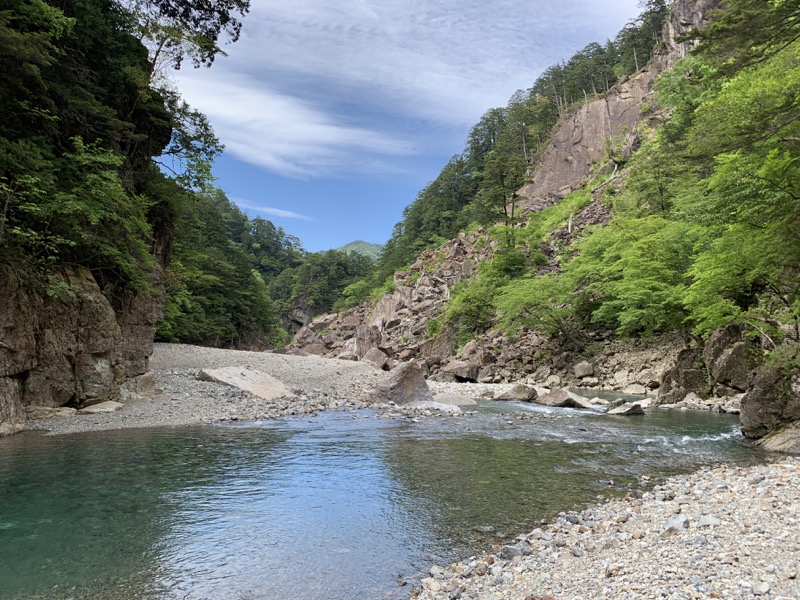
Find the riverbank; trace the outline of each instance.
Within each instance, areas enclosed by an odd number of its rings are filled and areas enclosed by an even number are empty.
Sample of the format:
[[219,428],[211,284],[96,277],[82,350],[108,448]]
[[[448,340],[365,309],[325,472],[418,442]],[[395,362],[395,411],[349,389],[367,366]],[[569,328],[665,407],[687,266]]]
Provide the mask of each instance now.
[[[87,414],[28,420],[25,429],[47,431],[51,436],[117,429],[180,426],[232,421],[249,421],[315,413],[322,410],[372,408],[391,408],[371,402],[370,393],[388,374],[368,363],[309,356],[301,356],[221,349],[179,344],[155,344],[151,365],[156,377],[156,393],[153,399],[142,398],[128,401],[119,412]],[[199,370],[230,366],[247,367],[267,373],[289,387],[297,396],[291,400],[270,402],[236,388],[198,379]],[[463,392],[465,386],[469,386],[469,395],[476,397],[493,396],[509,388],[510,384],[450,384],[429,382],[434,394]]]
[[[310,414],[322,410],[340,408],[361,408],[367,405],[367,394],[387,374],[368,364],[310,357],[211,348],[178,344],[155,344],[151,365],[156,378],[154,399],[140,398],[128,401],[119,412],[28,420],[26,430],[45,430],[54,435],[68,434],[115,429],[195,425],[224,421],[239,421],[265,419],[298,414]],[[298,396],[290,402],[269,402],[233,387],[198,379],[200,369],[243,366],[264,371],[281,381]]]
[[614,499],[578,513],[561,513],[557,519],[517,538],[518,544],[496,548],[494,553],[445,567],[433,567],[418,591],[418,600],[531,600],[669,598],[762,598],[788,600],[800,597],[800,459],[782,457],[779,462],[746,468],[722,466],[672,478],[646,492],[634,490],[623,499]]

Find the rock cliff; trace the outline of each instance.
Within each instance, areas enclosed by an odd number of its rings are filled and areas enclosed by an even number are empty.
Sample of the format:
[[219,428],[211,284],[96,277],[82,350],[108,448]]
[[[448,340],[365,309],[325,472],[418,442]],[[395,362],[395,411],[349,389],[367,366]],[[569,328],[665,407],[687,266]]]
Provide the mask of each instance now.
[[679,0],[673,4],[662,33],[663,45],[650,68],[620,82],[599,98],[585,103],[567,112],[551,133],[551,137],[543,151],[531,162],[530,183],[517,192],[521,198],[517,205],[524,211],[539,210],[557,202],[574,190],[583,186],[604,162],[627,157],[638,146],[637,124],[654,117],[655,100],[652,87],[658,73],[673,66],[680,59],[688,54],[692,46],[691,42],[678,40],[684,35],[706,23],[713,10],[719,7],[721,0]]
[[156,322],[162,311],[162,295],[157,292],[121,293],[108,299],[88,269],[65,268],[45,286],[21,275],[8,265],[0,269],[0,349],[0,433],[12,433],[22,428],[27,412],[35,408],[82,407],[109,400],[125,399],[131,394],[147,395],[152,393],[154,382],[149,367]]
[[609,155],[628,155],[635,149],[638,142],[636,127],[642,120],[651,116],[649,106],[653,99],[652,86],[656,73],[650,69],[616,85],[604,96],[583,104],[564,117],[552,132],[550,140],[531,168],[531,182],[518,192],[521,199],[518,203],[523,212],[527,210],[540,210],[559,201],[574,190],[582,187],[595,172],[599,163],[609,160]]
[[[367,303],[341,314],[319,317],[297,333],[292,351],[356,360],[366,360],[388,370],[401,361],[422,357],[430,374],[441,379],[488,382],[509,382],[529,377],[538,382],[606,387],[643,393],[657,389],[665,376],[674,396],[690,391],[668,379],[682,344],[672,339],[636,348],[602,340],[587,340],[603,347],[588,372],[575,368],[582,359],[535,332],[525,332],[512,338],[495,329],[459,348],[446,329],[440,331],[442,316],[453,285],[476,274],[478,262],[492,258],[494,247],[486,231],[463,235],[437,249],[426,251],[408,271],[395,274],[396,289],[373,306]],[[569,193],[584,186],[602,168],[615,169],[615,161],[623,162],[639,144],[637,128],[643,121],[658,118],[652,86],[659,71],[671,66],[689,51],[690,43],[677,41],[680,36],[707,21],[708,13],[720,3],[716,0],[678,0],[664,28],[664,47],[652,67],[620,82],[602,96],[581,105],[566,114],[552,132],[548,145],[530,165],[530,183],[518,191],[518,206],[523,216],[557,203]],[[568,226],[554,232],[542,249],[549,262],[540,271],[558,270],[555,248],[568,247],[587,225],[603,225],[612,218],[609,209],[596,197]],[[710,385],[705,370],[701,376],[703,385]]]

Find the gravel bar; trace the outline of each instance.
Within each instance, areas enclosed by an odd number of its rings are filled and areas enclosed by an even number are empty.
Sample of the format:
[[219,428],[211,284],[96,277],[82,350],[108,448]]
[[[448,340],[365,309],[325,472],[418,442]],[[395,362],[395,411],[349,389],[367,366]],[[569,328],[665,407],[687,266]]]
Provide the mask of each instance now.
[[705,598],[790,600],[800,598],[800,459],[788,456],[774,463],[750,467],[722,466],[668,479],[650,491],[633,490],[626,497],[591,507],[582,512],[562,513],[553,521],[517,538],[517,543],[493,549],[493,553],[444,567],[434,566],[414,594],[421,600],[475,600],[694,599]]

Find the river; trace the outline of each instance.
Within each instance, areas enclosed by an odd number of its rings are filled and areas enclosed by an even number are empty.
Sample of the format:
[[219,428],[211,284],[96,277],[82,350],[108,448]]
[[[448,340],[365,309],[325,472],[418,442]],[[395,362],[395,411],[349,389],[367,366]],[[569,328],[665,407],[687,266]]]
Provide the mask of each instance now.
[[623,491],[645,473],[655,478],[719,463],[751,463],[761,459],[739,436],[736,418],[715,414],[658,410],[639,417],[617,417],[517,403],[486,402],[473,414],[458,418],[388,419],[371,410],[321,413],[317,416],[230,425],[114,431],[58,437],[27,433],[0,441],[0,597],[7,598],[285,600],[403,598],[431,565],[451,562],[507,542],[557,512],[572,509]]

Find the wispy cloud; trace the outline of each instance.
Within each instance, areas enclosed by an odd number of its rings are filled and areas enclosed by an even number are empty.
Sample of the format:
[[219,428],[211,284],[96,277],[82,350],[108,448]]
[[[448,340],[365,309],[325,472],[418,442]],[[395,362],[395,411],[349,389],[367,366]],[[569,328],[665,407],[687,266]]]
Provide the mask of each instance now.
[[313,221],[314,219],[308,216],[291,211],[274,207],[263,206],[245,199],[234,197],[230,199],[241,208],[251,210],[263,214],[278,217],[308,221]]
[[344,0],[332,3],[328,0],[253,0],[250,14],[246,17],[242,39],[236,45],[225,48],[230,57],[218,59],[211,71],[180,71],[179,87],[189,102],[207,113],[229,153],[280,174],[302,178],[400,169],[401,158],[426,152],[438,144],[451,149],[456,134],[461,143],[468,128],[489,108],[504,104],[516,89],[529,87],[541,71],[591,41],[603,41],[637,12],[637,0],[614,0],[599,3],[592,0],[528,0]]

